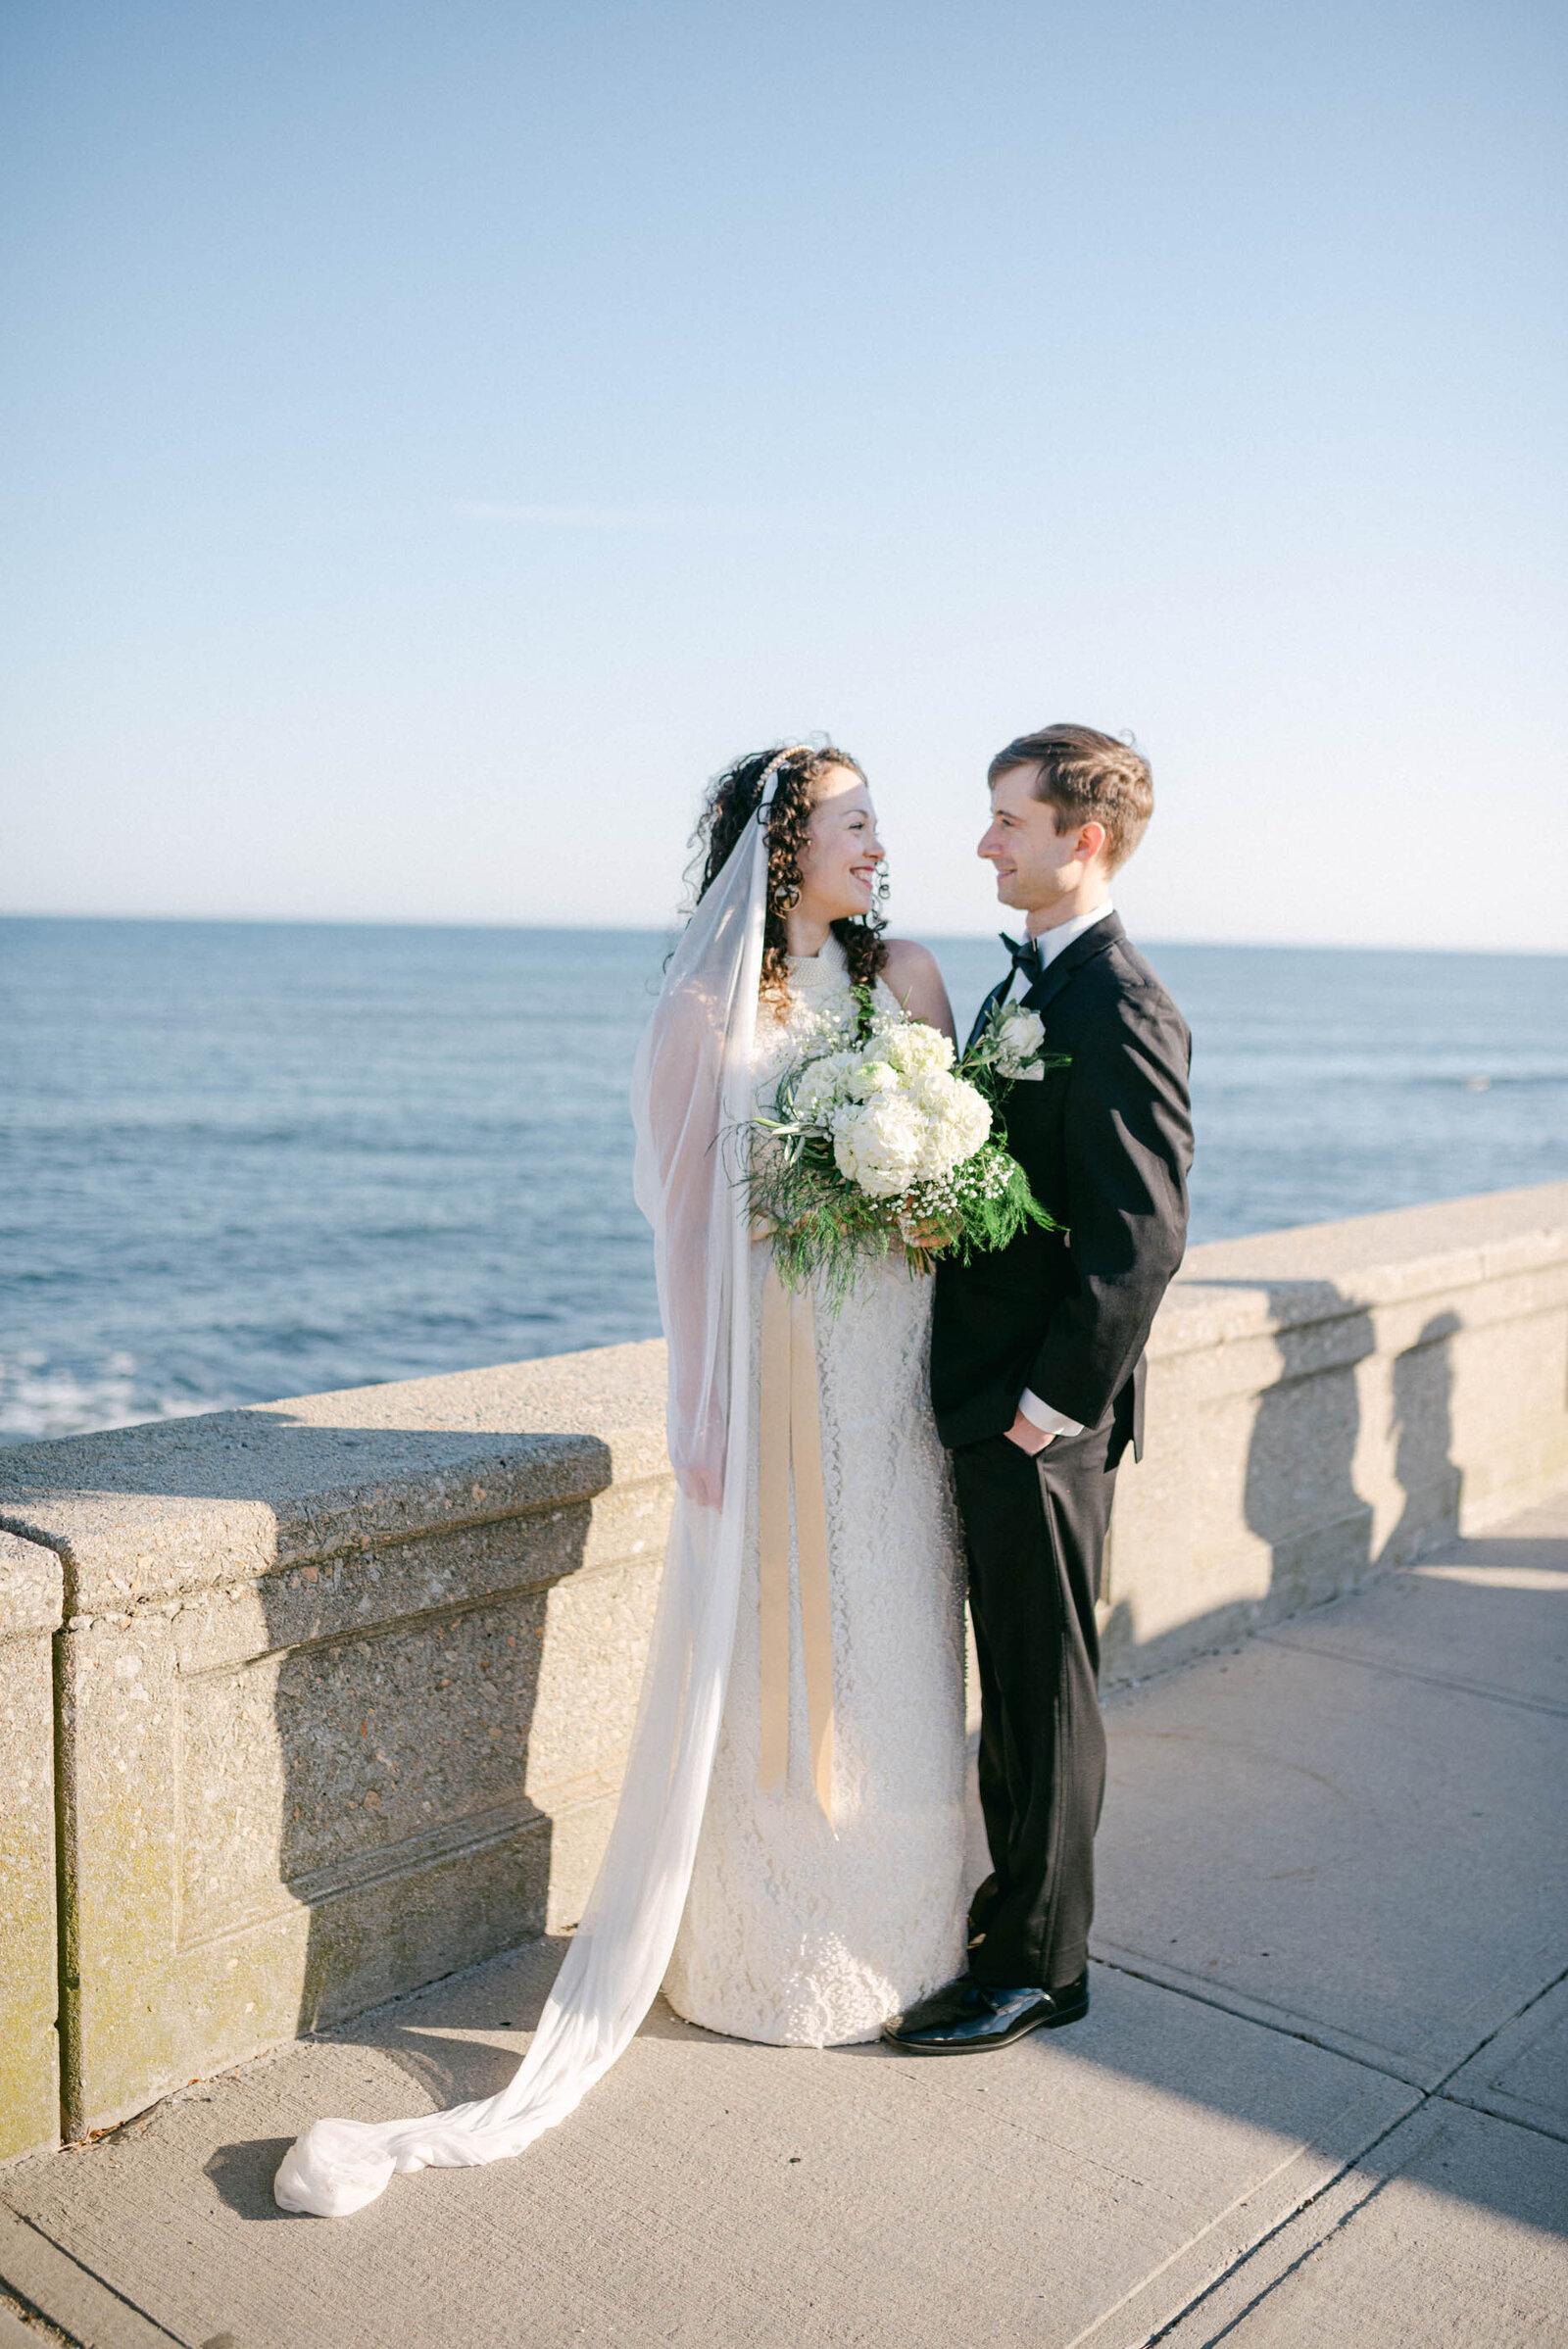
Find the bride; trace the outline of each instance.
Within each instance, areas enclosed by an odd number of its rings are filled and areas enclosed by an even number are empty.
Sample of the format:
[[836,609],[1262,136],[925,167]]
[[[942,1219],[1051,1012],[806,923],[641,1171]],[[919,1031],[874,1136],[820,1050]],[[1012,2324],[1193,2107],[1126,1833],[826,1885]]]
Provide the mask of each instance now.
[[[794,1590],[790,1624],[788,1779],[780,1795],[761,1786],[758,1441],[754,1428],[746,1477],[748,1511],[730,1685],[689,1893],[664,1989],[675,2012],[717,2032],[770,2043],[818,2045],[876,2038],[883,2023],[962,1970],[962,1580],[958,1532],[926,1388],[931,1283],[889,1258],[863,1271],[850,1303],[836,1317],[817,1288],[812,1315],[830,1576],[832,1747],[831,1821],[812,1787],[801,1595]],[[912,942],[883,940],[874,901],[883,853],[863,773],[843,752],[802,750],[743,759],[715,780],[704,814],[705,893],[755,819],[765,775],[773,774],[767,898],[753,1072],[761,1110],[814,1015],[852,1005],[857,981],[953,1036],[952,1014],[935,957]],[[759,1383],[760,1303],[769,1251],[764,1240],[751,1248],[751,1381]]]
[[883,854],[864,774],[844,751],[796,745],[740,759],[711,785],[700,829],[700,892],[640,1050],[633,1086],[638,1201],[651,1220],[669,1364],[668,1437],[678,1490],[632,1748],[605,1859],[523,2065],[499,2094],[412,2122],[318,2121],[285,2155],[273,2190],[284,2209],[343,2216],[378,2196],[394,2172],[505,2159],[565,2117],[625,2047],[662,1985],[676,2013],[714,2031],[769,2043],[816,2046],[876,2038],[883,2023],[960,1972],[964,1960],[963,1853],[962,1548],[925,1383],[931,1284],[903,1260],[868,1264],[840,1312],[821,1292],[787,1300],[748,1216],[733,1142],[823,1018],[852,1013],[858,984],[953,1035],[952,1015],[935,958],[912,942],[884,939],[876,903]]

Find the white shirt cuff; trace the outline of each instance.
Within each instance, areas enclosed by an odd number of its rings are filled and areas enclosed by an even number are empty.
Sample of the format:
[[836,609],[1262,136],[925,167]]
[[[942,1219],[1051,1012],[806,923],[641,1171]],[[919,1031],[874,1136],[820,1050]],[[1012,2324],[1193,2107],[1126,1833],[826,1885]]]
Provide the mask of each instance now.
[[1084,1432],[1085,1423],[1076,1422],[1045,1402],[1026,1387],[1019,1398],[1017,1409],[1036,1428],[1047,1435],[1074,1437]]

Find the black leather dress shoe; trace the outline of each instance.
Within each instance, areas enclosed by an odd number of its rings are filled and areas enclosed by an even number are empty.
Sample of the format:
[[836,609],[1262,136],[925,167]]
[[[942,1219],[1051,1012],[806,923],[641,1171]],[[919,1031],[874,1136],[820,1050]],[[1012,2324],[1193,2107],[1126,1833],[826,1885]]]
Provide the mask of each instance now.
[[935,2055],[982,2052],[1004,2047],[1036,2030],[1058,2028],[1081,2019],[1090,2009],[1087,1972],[1077,1982],[1052,1992],[1036,1986],[1001,1987],[981,1982],[966,1975],[917,2004],[893,2023],[884,2026],[882,2036],[888,2043],[906,2052]]

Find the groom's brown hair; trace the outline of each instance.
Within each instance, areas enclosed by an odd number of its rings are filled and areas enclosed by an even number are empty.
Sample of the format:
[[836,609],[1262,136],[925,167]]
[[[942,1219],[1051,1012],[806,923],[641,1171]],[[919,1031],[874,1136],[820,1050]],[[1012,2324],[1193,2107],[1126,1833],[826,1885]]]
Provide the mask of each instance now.
[[988,785],[994,786],[1003,775],[1023,767],[1037,767],[1037,796],[1054,807],[1056,832],[1097,820],[1106,831],[1105,867],[1113,872],[1127,860],[1140,842],[1154,809],[1150,762],[1134,748],[1091,727],[1058,723],[1016,738],[995,757],[988,769]]

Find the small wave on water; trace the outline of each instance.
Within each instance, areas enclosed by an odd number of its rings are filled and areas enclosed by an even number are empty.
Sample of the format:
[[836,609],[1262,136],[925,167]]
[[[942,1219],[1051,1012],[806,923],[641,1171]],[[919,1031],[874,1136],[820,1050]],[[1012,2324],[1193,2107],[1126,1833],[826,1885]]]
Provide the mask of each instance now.
[[184,1417],[226,1407],[236,1398],[161,1392],[155,1378],[131,1354],[114,1351],[95,1363],[73,1364],[52,1360],[40,1350],[0,1355],[0,1444],[11,1444],[130,1425],[149,1420]]

